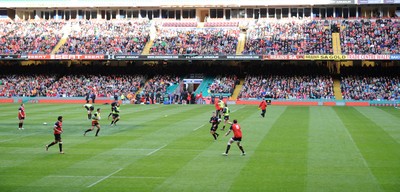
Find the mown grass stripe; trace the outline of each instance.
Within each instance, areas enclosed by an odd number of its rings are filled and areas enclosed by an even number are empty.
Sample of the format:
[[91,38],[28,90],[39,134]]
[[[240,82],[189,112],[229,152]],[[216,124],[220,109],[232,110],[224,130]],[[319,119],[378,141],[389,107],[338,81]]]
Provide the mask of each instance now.
[[[217,131],[220,135],[217,141],[213,141],[211,135],[207,132],[202,133],[205,140],[208,145],[204,146],[204,150],[192,156],[186,163],[182,163],[182,166],[177,169],[175,173],[169,177],[160,185],[154,190],[159,191],[175,191],[179,190],[190,191],[196,191],[199,185],[203,186],[201,190],[208,191],[227,191],[231,186],[234,178],[239,174],[239,170],[244,166],[248,158],[240,156],[240,152],[237,148],[236,144],[232,145],[229,157],[222,156],[221,153],[225,151],[226,145],[227,142],[232,135],[225,137],[222,136],[228,128],[224,131]],[[249,106],[245,106],[241,110],[237,111],[235,115],[232,114],[232,119],[238,119],[245,135],[243,142],[246,151],[246,140],[251,138],[246,132],[253,129],[263,130],[259,127],[253,127],[262,122],[258,115],[256,110],[253,109]],[[225,168],[225,167],[228,162],[236,169]],[[249,149],[248,153],[252,154],[251,150]],[[249,126],[251,121],[253,126]],[[191,177],[187,177],[187,175],[191,175]]]
[[[199,111],[198,107],[193,108],[188,108],[184,113],[177,116],[173,114],[168,115],[169,118],[162,117],[160,121],[156,120],[149,120],[142,123],[149,128],[145,128],[142,130],[146,130],[146,133],[144,134],[133,136],[130,141],[123,142],[119,140],[120,146],[127,147],[156,148],[158,149],[145,153],[140,152],[138,153],[127,153],[123,151],[113,150],[118,149],[118,145],[108,150],[105,150],[101,153],[87,160],[78,163],[64,170],[65,171],[79,169],[89,169],[94,168],[92,162],[96,161],[99,163],[97,159],[109,159],[113,161],[112,165],[109,164],[107,168],[103,169],[99,169],[99,174],[106,172],[108,169],[113,168],[120,167],[124,168],[147,156],[151,156],[156,155],[161,152],[163,148],[157,148],[158,142],[161,141],[166,141],[171,142],[177,137],[181,137],[181,134],[167,135],[169,140],[162,139],[166,136],[158,133],[161,131],[170,132],[172,131],[165,131],[165,129],[176,129],[178,124],[183,125],[187,123],[191,123],[190,119],[185,117],[195,117]],[[101,189],[104,182],[106,186],[109,179],[93,187],[97,189]],[[192,131],[183,127],[179,127],[179,129],[182,129],[182,134],[186,134]],[[126,131],[125,135],[130,135],[138,130],[132,129]],[[131,161],[125,161],[125,158],[129,158]],[[174,123],[164,123],[169,121]],[[87,180],[90,182],[90,179]],[[180,106],[176,106],[175,108]]]
[[388,113],[394,116],[395,117],[400,118],[400,105],[398,108],[390,107],[373,107],[373,109],[379,109]]
[[378,125],[376,124],[370,119],[362,114],[356,108],[334,108],[341,120],[344,124],[366,162],[372,173],[379,183],[383,191],[397,191],[400,187],[400,144],[396,142],[393,138]]
[[[68,151],[68,148],[74,148],[74,145],[76,144],[71,144],[69,145],[64,145],[64,149],[65,149]],[[104,146],[103,150],[106,150],[113,146],[113,145],[108,144],[108,146],[101,145]],[[32,185],[36,185],[39,183],[43,183],[39,180],[35,182],[32,182]],[[75,129],[71,132],[82,132],[78,129]],[[73,151],[82,151],[82,148],[78,148],[80,149],[76,149]],[[76,114],[78,115],[75,115],[75,119],[78,118],[79,118],[80,114]],[[82,145],[81,140],[82,142],[82,139],[76,141]],[[120,145],[124,143],[118,143],[121,142],[123,140],[118,140],[120,141],[116,144]],[[24,183],[29,186],[29,181],[28,180],[24,181],[28,183]],[[72,121],[74,118],[71,117],[71,119],[68,119],[68,121]],[[65,140],[64,141],[68,140],[68,138],[64,137],[65,135],[63,136]],[[107,158],[101,157],[99,158],[102,159],[106,159],[107,161]],[[70,153],[69,154],[69,155],[73,155],[73,156],[77,155],[76,153],[75,155]],[[81,134],[79,134],[80,138],[81,138],[82,138]],[[134,139],[134,137],[133,137],[129,139]],[[38,159],[38,162],[42,160]],[[32,162],[32,164],[37,164],[33,162]],[[97,160],[99,162],[103,162],[98,160]],[[73,123],[76,124],[80,124],[78,123]],[[87,156],[83,156],[81,157],[85,157]],[[193,109],[191,110],[196,110],[194,109],[192,108]],[[191,109],[191,108],[189,108],[187,109]],[[128,118],[127,121],[129,121]],[[102,140],[101,137],[100,140]],[[89,145],[88,145],[86,146],[91,146]],[[181,109],[180,111],[182,111]],[[144,121],[143,123],[145,123]],[[66,153],[68,154],[68,152]],[[89,165],[88,163],[87,165]],[[10,170],[12,170],[11,168]],[[44,174],[46,174],[45,172]],[[45,181],[44,179],[43,181]],[[72,152],[72,149],[71,150]]]
[[308,162],[307,191],[319,191],[322,189],[329,191],[380,191],[379,184],[372,174],[362,155],[345,127],[335,112],[331,107],[310,107],[310,128],[308,142],[309,149],[308,152]]
[[[400,144],[400,128],[399,130],[400,124],[400,117],[397,117],[383,110],[380,110],[383,108],[362,107],[360,107],[354,108],[377,125],[379,126],[398,143]],[[400,111],[397,112],[400,113]]]
[[267,120],[272,119],[266,123],[265,132],[258,137],[256,143],[258,143],[255,150],[246,166],[242,168],[240,174],[236,177],[229,190],[232,191],[300,191],[304,190],[304,185],[306,177],[306,164],[307,144],[306,140],[308,127],[308,107],[286,107],[288,108],[277,107],[278,109],[285,110],[280,112],[270,110],[276,107],[269,107],[267,111]]

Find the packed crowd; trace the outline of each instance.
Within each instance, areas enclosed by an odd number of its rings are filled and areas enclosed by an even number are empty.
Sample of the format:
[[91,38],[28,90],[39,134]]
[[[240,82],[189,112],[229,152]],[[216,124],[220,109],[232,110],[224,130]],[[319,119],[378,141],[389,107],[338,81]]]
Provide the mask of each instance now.
[[[140,98],[137,97],[137,100],[140,100],[140,103],[159,103],[164,100],[164,97],[168,97],[168,87],[172,86],[173,85],[177,85],[180,83],[180,79],[178,76],[172,75],[155,75],[155,76],[149,79],[148,79],[143,88],[142,93],[139,94]],[[171,92],[174,90],[170,90]]]
[[373,77],[351,76],[347,77],[342,77],[341,82],[341,87],[342,95],[343,99],[348,100],[365,100],[363,101],[374,100],[380,101],[385,100],[400,100],[400,80],[398,76],[396,77],[383,76],[381,77]]
[[100,20],[80,20],[78,21],[71,22],[71,31],[68,39],[58,51],[57,54],[140,54],[149,39],[149,27],[150,25],[148,20],[133,21],[125,20],[112,21]]
[[325,26],[330,24],[320,20],[260,20],[248,30],[247,37],[244,49],[242,53],[245,54],[257,54],[280,55],[291,55],[314,54],[333,54],[332,43],[332,31]]
[[220,76],[215,77],[213,82],[208,88],[208,92],[217,94],[220,93],[227,93],[232,94],[234,90],[236,85],[237,85],[239,80],[236,75],[230,75],[224,76],[218,75]]
[[95,92],[98,97],[106,97],[110,98],[114,95],[120,95],[128,93],[135,93],[140,88],[140,84],[144,81],[145,77],[140,75],[111,75],[107,76],[91,75],[69,75],[60,77],[50,88],[50,90],[54,90],[60,95],[68,97],[75,97],[84,96],[88,91]]
[[61,20],[42,20],[36,19],[34,20],[0,20],[0,54],[49,54],[56,45],[63,35],[62,30],[67,21]]
[[138,75],[135,76],[131,75],[110,75],[106,76],[102,75],[66,75],[59,77],[52,75],[36,75],[30,76],[8,75],[0,78],[3,85],[1,87],[0,96],[10,97],[13,96],[20,96],[31,97],[35,96],[54,97],[84,97],[89,93],[95,93],[97,97],[106,97],[110,98],[115,95],[119,95],[131,93],[136,93],[144,82],[145,77]]
[[21,97],[42,96],[48,96],[48,89],[56,80],[56,75],[4,75],[0,77],[0,97],[8,97],[17,96]]
[[318,76],[314,77],[310,76],[281,76],[277,75],[267,76],[253,76],[249,75],[245,78],[245,82],[240,93],[239,94],[239,98],[244,99],[253,98],[257,98],[259,99],[264,97],[276,99],[295,99],[299,100],[304,99],[335,99],[333,89],[333,79],[329,76]]
[[400,25],[400,21],[397,19],[379,19],[373,20],[366,19],[362,20],[343,20],[340,25],[341,27],[341,34],[340,32],[342,54],[398,54],[400,51],[400,31],[399,29]]
[[[335,20],[331,21],[302,19],[260,20],[254,23],[250,22],[247,26],[247,37],[242,54],[292,55],[313,54],[333,54],[331,24],[336,23],[340,29],[341,49],[343,54],[398,54],[400,50],[400,41],[399,20],[395,18],[387,19]],[[141,54],[150,37],[150,20],[44,20],[40,19],[28,20],[18,20],[2,19],[0,23],[0,54],[49,54],[64,35],[69,34],[67,39],[56,54]],[[240,29],[226,24],[231,22],[216,22],[222,25],[214,27],[211,22],[206,24],[205,28],[196,28],[197,23],[193,22],[187,25],[188,21],[174,21],[172,27],[158,26],[157,35],[150,50],[150,54],[155,55],[199,54],[210,55],[236,54],[236,50]]]
[[186,54],[213,55],[236,54],[236,49],[240,32],[238,28],[168,28],[162,28],[158,30],[158,34],[154,41],[152,46],[150,49],[150,54],[155,55],[169,55]]
[[180,80],[181,79],[177,76],[171,75],[156,75],[147,81],[147,82],[144,86],[143,91],[152,92],[158,92],[158,91],[162,92],[166,92],[168,87],[173,85],[175,84],[179,84]]

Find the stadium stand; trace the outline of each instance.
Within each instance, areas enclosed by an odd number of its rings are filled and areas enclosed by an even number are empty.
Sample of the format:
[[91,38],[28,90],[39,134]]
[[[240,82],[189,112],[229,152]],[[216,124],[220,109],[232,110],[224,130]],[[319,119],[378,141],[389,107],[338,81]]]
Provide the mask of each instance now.
[[239,35],[239,29],[221,28],[162,28],[158,30],[158,35],[154,41],[153,45],[150,50],[150,54],[155,55],[174,55],[181,54],[214,55],[235,54]]
[[79,20],[71,22],[72,30],[66,43],[58,50],[57,54],[66,54],[70,53],[77,54],[141,54],[142,51],[146,43],[149,39],[149,20],[113,20],[109,21],[105,20]]
[[249,27],[247,34],[247,39],[243,53],[244,54],[260,54],[283,55],[312,54],[333,54],[332,43],[332,35],[331,30],[325,28],[325,21],[319,20],[299,20],[295,19],[293,20],[260,20],[254,25]]
[[400,41],[399,40],[399,28],[400,24],[399,20],[394,18],[382,19],[376,18],[378,19],[345,20],[342,20],[341,24],[341,31],[340,35],[341,39],[342,54],[398,54],[399,52]]
[[47,54],[51,52],[54,47],[61,38],[63,36],[62,31],[63,26],[66,24],[66,20],[46,20],[42,19],[28,20],[11,20],[8,19],[4,20],[0,20],[0,54]]

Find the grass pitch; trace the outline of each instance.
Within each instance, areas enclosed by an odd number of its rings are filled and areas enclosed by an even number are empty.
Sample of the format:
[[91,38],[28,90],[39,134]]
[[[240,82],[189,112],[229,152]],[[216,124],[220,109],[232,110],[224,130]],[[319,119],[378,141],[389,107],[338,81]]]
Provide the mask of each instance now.
[[[214,107],[210,105],[121,105],[121,119],[116,127],[110,127],[107,117],[110,111],[110,105],[95,105],[102,108],[101,130],[97,138],[92,131],[83,137],[83,131],[91,127],[91,122],[86,119],[86,111],[81,105],[67,104],[26,104],[27,117],[24,126],[25,130],[18,130],[18,104],[0,104],[0,191],[58,191],[229,191],[400,191],[400,110],[390,107],[298,107],[268,106],[266,118],[261,118],[256,106],[231,105],[231,120],[238,119],[244,135],[242,144],[246,152],[246,156],[241,156],[236,144],[232,145],[229,156],[222,156],[229,138],[222,135],[226,133],[219,130],[220,136],[215,142],[209,132],[210,126],[208,122]],[[58,154],[58,145],[54,145],[46,153],[45,146],[53,140],[52,127],[58,115],[64,116],[62,139],[65,155]]]

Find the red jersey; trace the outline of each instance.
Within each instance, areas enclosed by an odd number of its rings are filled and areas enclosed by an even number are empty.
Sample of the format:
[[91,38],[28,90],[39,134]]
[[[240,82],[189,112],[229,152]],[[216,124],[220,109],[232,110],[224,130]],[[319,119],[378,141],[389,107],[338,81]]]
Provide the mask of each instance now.
[[61,121],[57,121],[54,125],[54,134],[61,134],[63,132],[62,127],[62,122]]
[[215,102],[215,106],[216,110],[220,110],[221,109],[218,102]]
[[234,138],[242,138],[242,134],[241,129],[239,124],[231,124],[233,125],[229,128],[233,131],[234,135]]
[[21,118],[21,117],[25,117],[25,111],[23,106],[20,106],[19,109],[18,117]]
[[266,110],[267,106],[267,104],[265,100],[263,100],[259,105],[259,106],[262,110]]

